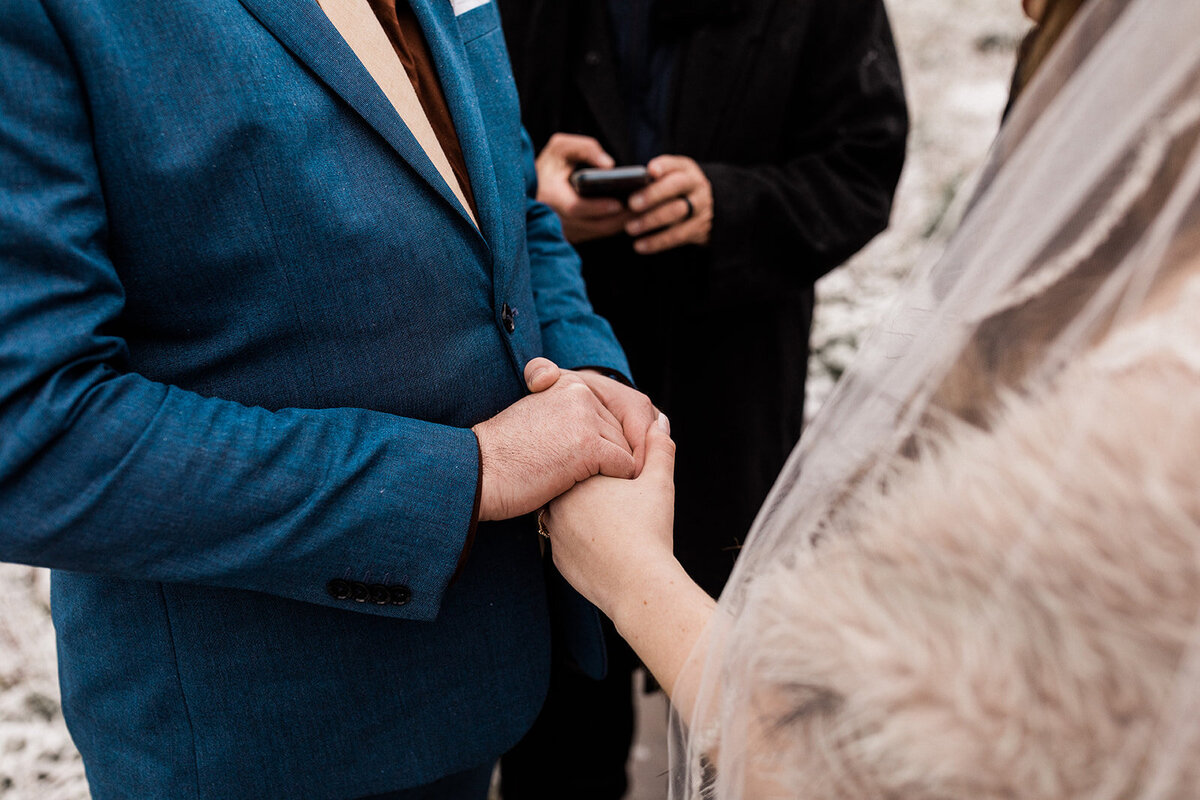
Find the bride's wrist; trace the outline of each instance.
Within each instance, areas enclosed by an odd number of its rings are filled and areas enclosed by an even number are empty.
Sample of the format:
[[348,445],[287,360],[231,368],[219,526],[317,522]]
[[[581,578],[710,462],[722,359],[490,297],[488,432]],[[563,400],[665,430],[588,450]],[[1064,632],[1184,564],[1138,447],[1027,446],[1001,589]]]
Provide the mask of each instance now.
[[676,605],[694,584],[676,558],[672,557],[655,563],[640,571],[637,580],[625,588],[613,602],[609,615],[618,631],[627,639],[636,635],[647,621],[661,615],[663,609]]
[[683,703],[682,707],[690,713],[694,691],[688,683],[681,689],[680,679],[684,666],[703,635],[716,604],[686,573],[675,558],[641,571],[638,584],[623,593],[611,616],[618,632],[630,645],[675,703]]

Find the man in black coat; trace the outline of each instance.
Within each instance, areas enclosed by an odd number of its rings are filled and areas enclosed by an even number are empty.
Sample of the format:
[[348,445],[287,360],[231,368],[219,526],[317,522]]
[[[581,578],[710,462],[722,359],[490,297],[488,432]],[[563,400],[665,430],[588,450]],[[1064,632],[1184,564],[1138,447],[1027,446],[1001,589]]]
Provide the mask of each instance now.
[[[885,229],[904,156],[907,118],[899,65],[882,0],[499,0],[526,125],[538,150],[539,199],[554,208],[581,255],[590,296],[627,350],[635,380],[668,416],[678,446],[676,548],[683,566],[714,597],[724,585],[742,539],[801,431],[814,283]],[[608,683],[598,686],[560,669],[538,725],[503,765],[505,800],[535,797],[619,798],[625,790],[624,764],[632,732],[628,652],[613,646]],[[573,168],[647,163],[655,182],[622,201],[579,198],[567,181]]]

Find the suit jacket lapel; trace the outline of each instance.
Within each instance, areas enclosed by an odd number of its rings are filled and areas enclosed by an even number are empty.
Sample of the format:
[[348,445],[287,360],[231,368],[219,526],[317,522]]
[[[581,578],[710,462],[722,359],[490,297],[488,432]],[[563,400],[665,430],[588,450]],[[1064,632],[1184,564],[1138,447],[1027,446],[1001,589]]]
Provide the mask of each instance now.
[[475,230],[475,226],[425,152],[372,77],[314,0],[239,0],[242,4],[298,59],[343,100],[395,150],[431,188],[449,204],[468,226]]
[[772,15],[774,3],[745,3],[746,10],[737,18],[728,22],[717,22],[700,28],[691,38],[683,51],[672,130],[672,140],[675,150],[703,158],[720,126],[716,121],[724,119],[730,101],[749,65],[759,55],[767,24]]
[[500,212],[500,198],[489,143],[490,138],[482,117],[474,87],[473,72],[458,27],[451,0],[411,0],[411,6],[423,30],[461,146],[479,216],[480,227],[485,239],[495,247],[500,243],[502,216]]

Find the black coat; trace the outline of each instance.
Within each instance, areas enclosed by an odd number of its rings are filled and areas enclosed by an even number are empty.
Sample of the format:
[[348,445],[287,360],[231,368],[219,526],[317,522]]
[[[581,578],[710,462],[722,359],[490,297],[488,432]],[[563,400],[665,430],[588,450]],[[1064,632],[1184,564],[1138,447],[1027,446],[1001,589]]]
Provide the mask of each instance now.
[[[611,321],[628,354],[637,384],[669,415],[678,446],[676,540],[680,560],[708,591],[718,592],[756,512],[801,431],[814,281],[857,251],[886,226],[904,155],[907,116],[897,58],[882,0],[708,0],[707,21],[685,26],[665,152],[694,157],[713,185],[715,215],[710,245],[649,257],[636,255],[625,236],[580,245],[589,292],[596,309]],[[631,163],[631,149],[604,0],[499,0],[526,125],[538,149],[557,131],[594,135],[619,163]]]

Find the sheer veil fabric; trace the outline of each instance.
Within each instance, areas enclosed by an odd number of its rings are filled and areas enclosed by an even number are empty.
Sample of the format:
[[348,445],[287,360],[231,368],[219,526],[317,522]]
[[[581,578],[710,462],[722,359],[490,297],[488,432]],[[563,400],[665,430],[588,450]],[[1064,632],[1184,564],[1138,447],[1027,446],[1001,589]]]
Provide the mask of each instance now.
[[1003,127],[961,227],[936,263],[914,275],[793,454],[760,512],[713,620],[681,678],[700,687],[693,718],[672,720],[672,800],[776,798],[1026,798],[1181,799],[1200,792],[1200,545],[1200,338],[1200,4],[1193,0],[1091,0],[1058,45]]

